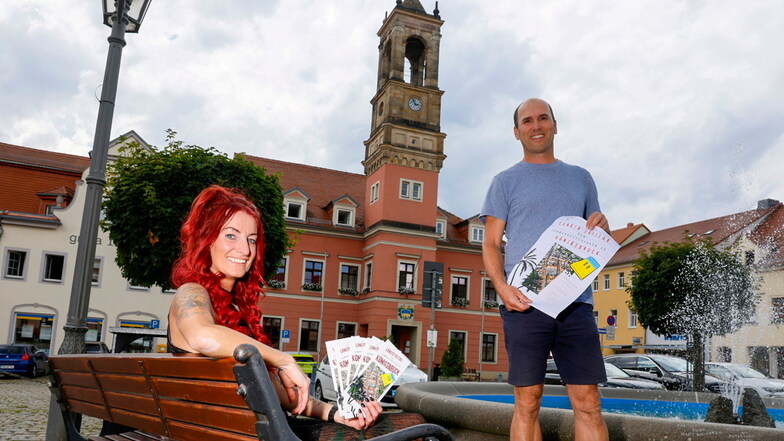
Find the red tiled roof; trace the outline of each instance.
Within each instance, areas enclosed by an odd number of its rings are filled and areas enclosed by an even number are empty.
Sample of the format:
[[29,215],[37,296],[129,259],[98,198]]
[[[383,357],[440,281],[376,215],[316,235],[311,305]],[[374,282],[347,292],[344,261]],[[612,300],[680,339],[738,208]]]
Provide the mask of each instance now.
[[279,173],[281,188],[284,193],[294,188],[298,188],[305,192],[310,198],[307,205],[307,220],[322,225],[331,225],[332,219],[327,209],[330,203],[341,196],[348,195],[360,204],[356,214],[356,227],[364,229],[365,175],[270,159],[245,155],[248,160],[265,169],[270,174]]
[[772,208],[773,212],[749,234],[749,239],[758,246],[764,249],[766,253],[763,253],[757,263],[761,266],[779,266],[784,265],[784,204],[778,203]]
[[770,212],[776,208],[770,208],[762,210],[752,210],[677,226],[647,234],[622,247],[610,261],[607,265],[616,265],[629,263],[635,261],[643,250],[648,251],[654,243],[681,242],[687,238],[687,234],[702,238],[710,238],[713,243],[720,243]]
[[88,157],[48,151],[19,146],[0,142],[0,162],[8,162],[25,165],[47,168],[82,174],[81,173],[89,167],[90,160]]

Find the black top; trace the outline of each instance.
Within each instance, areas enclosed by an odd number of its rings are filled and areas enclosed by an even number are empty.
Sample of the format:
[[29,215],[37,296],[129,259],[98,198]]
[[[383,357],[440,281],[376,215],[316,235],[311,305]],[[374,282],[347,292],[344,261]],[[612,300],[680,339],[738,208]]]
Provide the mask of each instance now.
[[190,353],[190,351],[185,350],[178,347],[173,344],[172,345],[171,338],[170,329],[167,325],[167,352],[172,353]]

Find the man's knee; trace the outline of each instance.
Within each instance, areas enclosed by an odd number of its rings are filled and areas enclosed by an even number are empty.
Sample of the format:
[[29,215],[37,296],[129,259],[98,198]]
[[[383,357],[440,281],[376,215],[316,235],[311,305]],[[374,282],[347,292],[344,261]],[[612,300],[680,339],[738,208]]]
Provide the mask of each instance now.
[[576,415],[595,416],[601,415],[601,402],[597,385],[567,385],[567,392],[573,409]]
[[540,406],[543,392],[543,385],[535,385],[533,386],[515,387],[515,412],[521,416],[526,417],[531,417],[538,416]]

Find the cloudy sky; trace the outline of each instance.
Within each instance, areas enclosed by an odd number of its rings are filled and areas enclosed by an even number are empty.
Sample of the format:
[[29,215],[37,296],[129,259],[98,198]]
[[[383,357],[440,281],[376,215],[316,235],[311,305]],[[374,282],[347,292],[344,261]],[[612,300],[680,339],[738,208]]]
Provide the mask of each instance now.
[[[464,218],[478,213],[491,176],[521,159],[521,148],[512,135],[512,110],[525,97],[538,96],[550,101],[558,118],[557,157],[592,171],[600,193],[600,201],[614,228],[633,222],[659,229],[754,208],[760,198],[784,199],[784,31],[784,9],[779,1],[695,0],[553,2],[441,0],[442,31],[440,80],[446,160],[440,176],[440,205]],[[395,0],[201,0],[154,0],[139,34],[129,34],[123,53],[112,138],[133,129],[152,145],[165,145],[165,130],[171,127],[186,144],[213,146],[229,154],[237,152],[359,173],[370,128],[370,100],[375,92],[378,38],[376,33]],[[49,0],[0,2],[0,142],[87,156],[92,146],[110,29],[102,24],[100,1],[58,2]],[[420,0],[427,11],[433,11],[435,1]]]

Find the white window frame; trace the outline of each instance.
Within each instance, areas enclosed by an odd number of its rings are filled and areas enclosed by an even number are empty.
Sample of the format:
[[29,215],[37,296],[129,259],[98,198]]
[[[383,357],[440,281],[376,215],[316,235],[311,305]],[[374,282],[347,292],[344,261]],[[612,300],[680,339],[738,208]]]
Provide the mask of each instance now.
[[471,235],[471,237],[470,242],[475,243],[482,243],[484,238],[485,229],[484,227],[472,225],[470,229]]
[[[281,320],[280,325],[281,334],[285,327],[285,316],[263,314],[262,316],[261,325],[263,329],[264,323],[263,323],[265,318],[279,319]],[[278,335],[278,343],[277,347],[275,346],[270,346],[280,350],[283,344],[281,335]]]
[[306,350],[300,349],[301,342],[302,336],[302,326],[304,321],[314,322],[318,322],[318,327],[316,345],[316,353],[319,353],[318,348],[322,347],[321,346],[321,342],[323,329],[323,324],[322,320],[315,318],[300,318],[299,321],[298,333],[296,345],[296,350],[310,352]]
[[306,264],[309,261],[314,262],[318,262],[322,264],[321,273],[321,278],[320,283],[323,291],[325,283],[325,274],[324,269],[326,265],[325,260],[321,259],[316,259],[309,257],[303,258],[302,269],[301,285],[304,285],[306,283],[314,283],[312,282],[306,282],[305,277],[307,271]]
[[370,204],[372,204],[379,200],[380,194],[380,181],[377,181],[371,185],[370,192]]
[[[480,332],[479,353],[479,362],[482,363],[494,364],[498,363],[498,355],[499,337],[499,333],[485,332]],[[495,341],[493,347],[493,361],[483,360],[484,346],[484,335],[491,335],[495,337]]]
[[442,239],[446,237],[446,221],[442,220],[437,220],[436,223],[436,232]]
[[482,302],[489,300],[496,301],[494,302],[498,303],[498,295],[497,290],[493,289],[495,290],[495,294],[494,299],[487,299],[487,283],[489,280],[492,285],[492,282],[490,278],[486,277],[482,277],[481,286],[482,292],[481,296],[482,300]]
[[638,324],[638,318],[637,314],[634,310],[630,309],[628,309],[628,328],[631,329],[637,328]]
[[127,290],[132,291],[138,291],[149,292],[150,288],[149,287],[133,285],[128,280],[127,283]]
[[470,297],[471,276],[460,273],[452,273],[449,280],[450,292],[450,306],[451,304],[451,300],[455,298],[454,295],[454,287],[453,278],[461,278],[466,280],[465,286],[466,288],[466,295],[465,299],[470,302]]
[[335,339],[341,338],[339,336],[339,328],[341,324],[352,325],[354,326],[354,332],[353,336],[358,336],[357,331],[358,333],[359,326],[358,322],[342,321],[338,321],[336,322],[335,331]]
[[363,289],[372,290],[373,261],[372,260],[364,263],[364,270]]
[[464,334],[463,343],[463,351],[462,358],[465,363],[467,360],[467,354],[469,342],[469,333],[467,330],[455,329],[450,329],[447,334],[448,338],[447,343],[447,348],[452,338],[452,333],[460,333]]
[[625,272],[624,271],[620,271],[619,273],[618,271],[618,289],[622,289],[626,287],[625,274]]
[[[344,207],[336,207],[334,210],[333,224],[337,226],[354,227],[355,210],[350,208]],[[345,212],[348,216],[348,221],[344,223],[339,222],[340,218],[340,212]]]
[[339,262],[339,266],[340,270],[338,274],[338,278],[337,283],[338,289],[342,288],[343,266],[352,267],[356,268],[357,272],[356,273],[357,280],[356,281],[356,286],[352,289],[354,289],[359,293],[361,289],[361,268],[359,264],[350,263],[344,262]]
[[599,291],[599,280],[597,276],[593,281],[592,284],[592,292],[596,292]]
[[[67,253],[47,251],[42,252],[41,266],[40,281],[46,283],[63,284],[65,279],[67,266]],[[63,258],[63,265],[62,272],[59,279],[50,279],[46,277],[48,258],[50,256],[59,256]]]
[[599,311],[597,310],[593,310],[593,316],[596,323],[597,329],[599,326]]
[[604,289],[602,290],[606,291],[610,290],[610,275],[608,274],[604,274]]
[[[399,187],[399,195],[400,199],[409,200],[419,202],[423,201],[424,183],[420,181],[416,181],[408,179],[402,179],[401,177]],[[417,193],[416,188],[418,188],[418,195],[413,193]],[[404,193],[404,188],[406,189]]]
[[[30,258],[31,254],[29,249],[26,249],[14,247],[6,247],[4,251],[3,271],[2,276],[4,279],[26,281],[28,269],[30,265]],[[25,258],[21,270],[21,275],[9,275],[8,273],[10,262],[10,253],[13,252],[24,253]]]
[[397,285],[396,289],[400,286],[399,284],[401,271],[400,270],[400,264],[410,264],[414,267],[411,285],[409,288],[416,289],[418,280],[417,279],[417,272],[418,274],[417,265],[417,260],[401,259],[397,260],[396,268],[395,281]]
[[[305,221],[305,215],[307,210],[307,206],[306,202],[297,200],[286,200],[285,203],[285,208],[284,206],[285,211],[284,215],[286,219],[293,220]],[[290,207],[294,205],[300,205],[300,217],[290,216],[289,213]]]
[[[285,289],[288,285],[289,267],[289,263],[290,261],[289,256],[285,256],[281,259],[283,259],[284,274],[283,281],[284,287],[282,288],[269,288],[272,289]],[[303,281],[304,279],[304,271],[303,273]],[[304,265],[304,261],[303,264]],[[303,267],[304,270],[304,266]]]
[[[93,287],[100,288],[103,276],[104,271],[103,264],[105,260],[103,256],[95,256],[95,262],[94,260],[93,270],[91,273],[91,282]],[[95,277],[95,271],[96,267],[98,270],[97,277]]]

